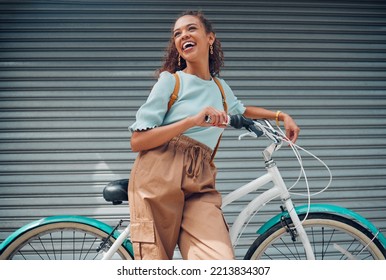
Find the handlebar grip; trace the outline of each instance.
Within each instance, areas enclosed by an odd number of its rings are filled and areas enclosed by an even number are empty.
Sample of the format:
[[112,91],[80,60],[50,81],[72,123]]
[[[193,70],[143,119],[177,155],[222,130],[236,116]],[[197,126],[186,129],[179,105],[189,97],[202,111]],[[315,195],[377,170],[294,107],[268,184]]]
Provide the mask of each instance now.
[[243,115],[232,115],[231,117],[230,115],[229,125],[237,129],[244,128],[251,132],[255,133],[256,136],[259,137],[263,135],[265,133],[259,129],[256,128],[255,125],[254,121],[252,119],[244,117]]
[[249,127],[249,126],[254,124],[253,120],[251,119],[249,119],[240,114],[236,115],[234,115],[230,116],[230,118],[229,125],[237,129],[245,128]]

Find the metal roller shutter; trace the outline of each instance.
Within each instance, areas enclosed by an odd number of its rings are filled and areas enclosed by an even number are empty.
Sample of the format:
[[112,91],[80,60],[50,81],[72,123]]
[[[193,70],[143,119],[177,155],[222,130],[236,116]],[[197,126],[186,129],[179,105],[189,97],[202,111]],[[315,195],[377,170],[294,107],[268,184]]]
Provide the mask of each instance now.
[[[0,1],[0,241],[25,223],[48,215],[71,214],[90,216],[111,224],[128,215],[127,205],[112,206],[103,201],[101,193],[105,184],[112,180],[128,177],[136,154],[130,152],[128,124],[134,121],[135,112],[145,100],[155,80],[154,71],[159,65],[169,37],[169,31],[176,16],[186,9],[201,9],[213,22],[225,53],[226,63],[222,76],[232,87],[237,96],[247,105],[258,105],[292,114],[303,129],[298,143],[322,158],[331,168],[335,180],[328,191],[314,198],[314,202],[334,203],[353,209],[372,221],[386,234],[386,137],[386,1],[321,1],[313,0],[285,1],[195,1],[193,5],[176,1],[110,1],[84,0],[75,1]],[[240,131],[229,129],[225,133],[216,161],[219,170],[217,187],[225,194],[262,173],[263,169],[260,153],[266,141],[237,140]],[[274,203],[252,220],[235,252],[240,259],[255,238],[254,230],[279,209]],[[327,184],[327,174],[316,162],[304,157],[313,192]],[[289,183],[298,176],[298,166],[287,147],[276,156]],[[227,222],[232,223],[237,212],[245,204],[244,200],[225,208]]]

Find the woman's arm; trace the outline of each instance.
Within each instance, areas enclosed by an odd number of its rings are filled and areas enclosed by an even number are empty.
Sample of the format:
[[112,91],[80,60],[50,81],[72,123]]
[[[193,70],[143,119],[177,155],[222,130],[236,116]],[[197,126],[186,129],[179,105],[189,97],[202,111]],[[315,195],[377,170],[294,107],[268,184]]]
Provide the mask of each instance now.
[[[147,130],[143,131],[137,131],[133,132],[131,139],[131,147],[132,151],[137,152],[154,148],[159,146],[169,141],[174,137],[179,135],[185,131],[195,126],[215,126],[224,127],[223,123],[226,123],[227,117],[224,111],[220,111],[212,107],[207,107],[199,113],[195,115],[174,123],[168,125],[162,126]],[[205,116],[210,115],[213,121],[209,124],[205,122]]]
[[[287,138],[293,142],[294,143],[295,143],[298,137],[300,130],[300,129],[290,115],[287,114],[281,111],[278,117],[279,120],[284,122],[284,126],[286,133]],[[268,119],[275,120],[277,112],[271,111],[263,108],[247,106],[245,111],[244,114],[245,117],[258,119],[259,118],[263,118]]]
[[143,131],[134,131],[131,138],[131,148],[133,152],[137,152],[154,148],[159,146],[167,142],[176,136],[182,133],[193,126],[192,118],[187,118],[181,121],[168,125],[154,128],[149,130]]
[[[227,121],[227,116],[225,112],[216,109],[212,107],[207,107],[196,115],[187,118],[169,125],[158,127],[144,131],[134,131],[131,138],[131,149],[135,152],[151,149],[159,146],[171,140],[172,138],[181,134],[185,131],[195,126],[213,126],[224,127],[224,125]],[[287,138],[294,142],[297,140],[300,130],[293,119],[288,114],[281,112],[279,115],[279,120],[284,122]],[[276,112],[257,107],[246,107],[244,115],[249,118],[264,118],[274,120],[276,119]],[[205,123],[205,116],[211,116],[211,123]]]

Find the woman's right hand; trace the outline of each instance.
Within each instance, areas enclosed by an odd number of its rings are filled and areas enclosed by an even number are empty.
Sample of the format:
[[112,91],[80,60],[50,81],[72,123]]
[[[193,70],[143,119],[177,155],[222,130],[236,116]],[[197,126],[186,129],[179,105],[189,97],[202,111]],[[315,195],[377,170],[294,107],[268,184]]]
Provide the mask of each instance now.
[[[206,127],[215,126],[224,128],[226,127],[225,123],[227,122],[227,116],[224,111],[220,111],[212,107],[205,107],[202,111],[195,115],[181,120],[177,122],[164,126],[157,127],[144,131],[139,131],[133,132],[131,139],[131,149],[135,152],[146,150],[159,146],[169,141],[174,137],[195,126],[202,126]],[[204,118],[209,115],[211,119],[210,123],[206,122]]]
[[[222,127],[222,128],[226,127],[226,122],[227,124],[228,117],[225,111],[216,109],[217,108],[211,107],[206,107],[200,112],[194,116],[190,117],[196,126],[200,126],[207,127],[211,126]],[[210,119],[207,123],[206,119],[208,118]]]

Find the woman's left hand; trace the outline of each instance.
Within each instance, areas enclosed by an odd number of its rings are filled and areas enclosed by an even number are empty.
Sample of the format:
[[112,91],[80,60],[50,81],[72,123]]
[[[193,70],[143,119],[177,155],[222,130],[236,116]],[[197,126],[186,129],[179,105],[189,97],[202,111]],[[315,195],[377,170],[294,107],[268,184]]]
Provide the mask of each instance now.
[[300,131],[300,129],[290,115],[284,113],[280,113],[282,114],[282,119],[284,123],[285,133],[286,131],[286,136],[291,142],[295,143],[299,135]]

